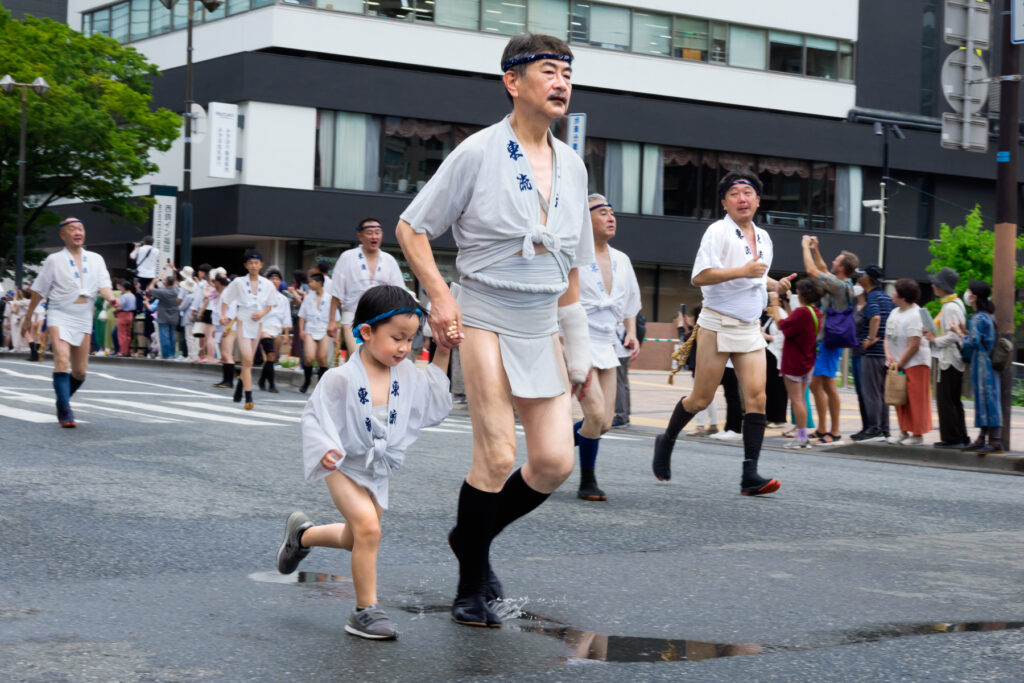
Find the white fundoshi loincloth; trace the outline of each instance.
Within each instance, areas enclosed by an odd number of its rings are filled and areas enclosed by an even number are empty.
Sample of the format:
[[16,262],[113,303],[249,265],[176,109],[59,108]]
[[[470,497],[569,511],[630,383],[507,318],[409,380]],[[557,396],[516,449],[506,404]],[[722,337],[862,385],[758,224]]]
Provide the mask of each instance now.
[[46,319],[48,328],[58,328],[59,338],[73,346],[81,346],[85,335],[93,333],[93,305],[90,301],[86,303],[71,303],[60,306],[51,306],[47,311]]
[[703,329],[715,332],[717,339],[717,351],[721,353],[747,353],[764,349],[767,345],[762,333],[759,320],[745,322],[738,319],[723,315],[704,306],[696,323]]

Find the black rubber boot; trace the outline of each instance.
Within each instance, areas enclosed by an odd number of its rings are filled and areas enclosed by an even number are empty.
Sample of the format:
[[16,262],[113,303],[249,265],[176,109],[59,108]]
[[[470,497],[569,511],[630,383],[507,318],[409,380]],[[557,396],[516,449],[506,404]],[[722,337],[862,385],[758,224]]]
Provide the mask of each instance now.
[[243,386],[241,378],[239,377],[236,383],[233,398],[234,403],[241,402],[242,398],[243,390]]
[[279,392],[275,384],[275,370],[273,361],[267,361],[264,367],[264,371],[267,379],[267,391],[270,393],[279,393]]
[[598,487],[595,474],[595,470],[591,468],[581,468],[581,472],[579,488],[577,494],[580,499],[591,501],[606,501],[607,498],[604,492]]
[[30,349],[29,361],[35,362],[40,360],[39,351],[39,344],[31,341],[29,345]]
[[215,388],[232,388],[233,384],[234,364],[222,363],[222,379],[217,383],[211,386]]
[[260,390],[266,391],[267,375],[267,367],[266,363],[263,363],[261,370],[260,376],[257,383]]
[[303,365],[304,380],[303,384],[299,388],[300,393],[306,393],[312,380],[313,367],[307,365]]

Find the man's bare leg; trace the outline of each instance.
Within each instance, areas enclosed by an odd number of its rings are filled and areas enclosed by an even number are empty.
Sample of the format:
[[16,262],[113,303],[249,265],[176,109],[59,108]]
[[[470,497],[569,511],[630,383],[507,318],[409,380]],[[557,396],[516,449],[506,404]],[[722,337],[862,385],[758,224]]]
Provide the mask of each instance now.
[[601,435],[610,430],[614,411],[616,388],[616,370],[592,368],[588,393],[580,401],[584,416],[583,420],[575,425],[574,441],[579,448],[580,466],[580,482],[577,496],[583,500],[598,501],[608,500],[605,493],[597,486],[595,468]]
[[54,358],[53,384],[56,396],[56,413],[62,427],[70,428],[76,426],[70,403],[70,398],[84,382],[87,369],[91,335],[85,334],[79,346],[73,346],[60,338],[59,328],[52,325],[49,329]]
[[678,435],[690,420],[713,401],[730,355],[717,351],[717,332],[700,328],[697,332],[697,347],[696,372],[693,388],[689,396],[683,398],[677,403],[664,433],[656,437],[652,465],[653,474],[658,480],[666,481],[671,478],[671,453]]
[[743,429],[744,456],[741,489],[742,495],[760,495],[776,491],[780,486],[779,480],[763,478],[756,472],[766,424],[765,405],[766,359],[764,350],[731,355],[747,412],[744,416]]
[[[344,345],[346,352],[346,361],[351,358],[356,351],[357,347],[352,330],[352,325],[342,325],[342,329]],[[340,360],[340,353],[339,358],[338,365],[342,364]]]

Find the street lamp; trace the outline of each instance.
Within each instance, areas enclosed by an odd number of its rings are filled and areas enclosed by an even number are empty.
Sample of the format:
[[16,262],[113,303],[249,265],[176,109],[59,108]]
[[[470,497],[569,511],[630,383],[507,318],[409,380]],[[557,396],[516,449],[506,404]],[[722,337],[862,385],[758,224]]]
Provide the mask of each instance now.
[[[192,217],[191,186],[191,147],[193,91],[193,63],[192,59],[193,45],[194,0],[183,0],[188,4],[187,19],[187,37],[185,99],[185,112],[184,159],[182,215],[183,224],[181,262],[182,266],[191,264]],[[199,0],[208,11],[213,12],[223,4],[224,0]],[[178,0],[159,0],[170,11]]]
[[890,131],[897,139],[904,140],[905,135],[896,123],[889,122],[875,121],[873,125],[874,134],[883,137],[883,160],[882,177],[880,183],[880,197],[876,206],[873,199],[861,203],[867,208],[871,208],[880,214],[879,245],[878,266],[884,268],[884,248],[887,206],[887,184],[889,180],[889,137]]
[[21,96],[20,142],[19,147],[18,172],[18,198],[16,236],[16,259],[15,282],[17,288],[21,290],[23,278],[24,252],[24,204],[27,126],[27,91],[29,87],[41,96],[50,88],[49,84],[41,77],[36,78],[32,83],[17,83],[10,74],[6,74],[0,81],[0,89],[6,94],[12,93],[15,88],[20,88]]

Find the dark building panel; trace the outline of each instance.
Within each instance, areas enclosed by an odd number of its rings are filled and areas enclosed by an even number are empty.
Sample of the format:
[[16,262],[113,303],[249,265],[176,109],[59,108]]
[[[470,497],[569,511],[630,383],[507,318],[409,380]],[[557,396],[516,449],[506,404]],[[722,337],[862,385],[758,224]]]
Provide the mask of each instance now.
[[923,7],[921,0],[861,0],[859,4],[859,26],[856,63],[857,105],[863,107],[916,114],[920,111],[921,56]]
[[22,19],[27,14],[42,18],[49,18],[62,23],[66,23],[67,15],[67,0],[4,0],[3,7],[10,11],[13,18],[17,20]]

